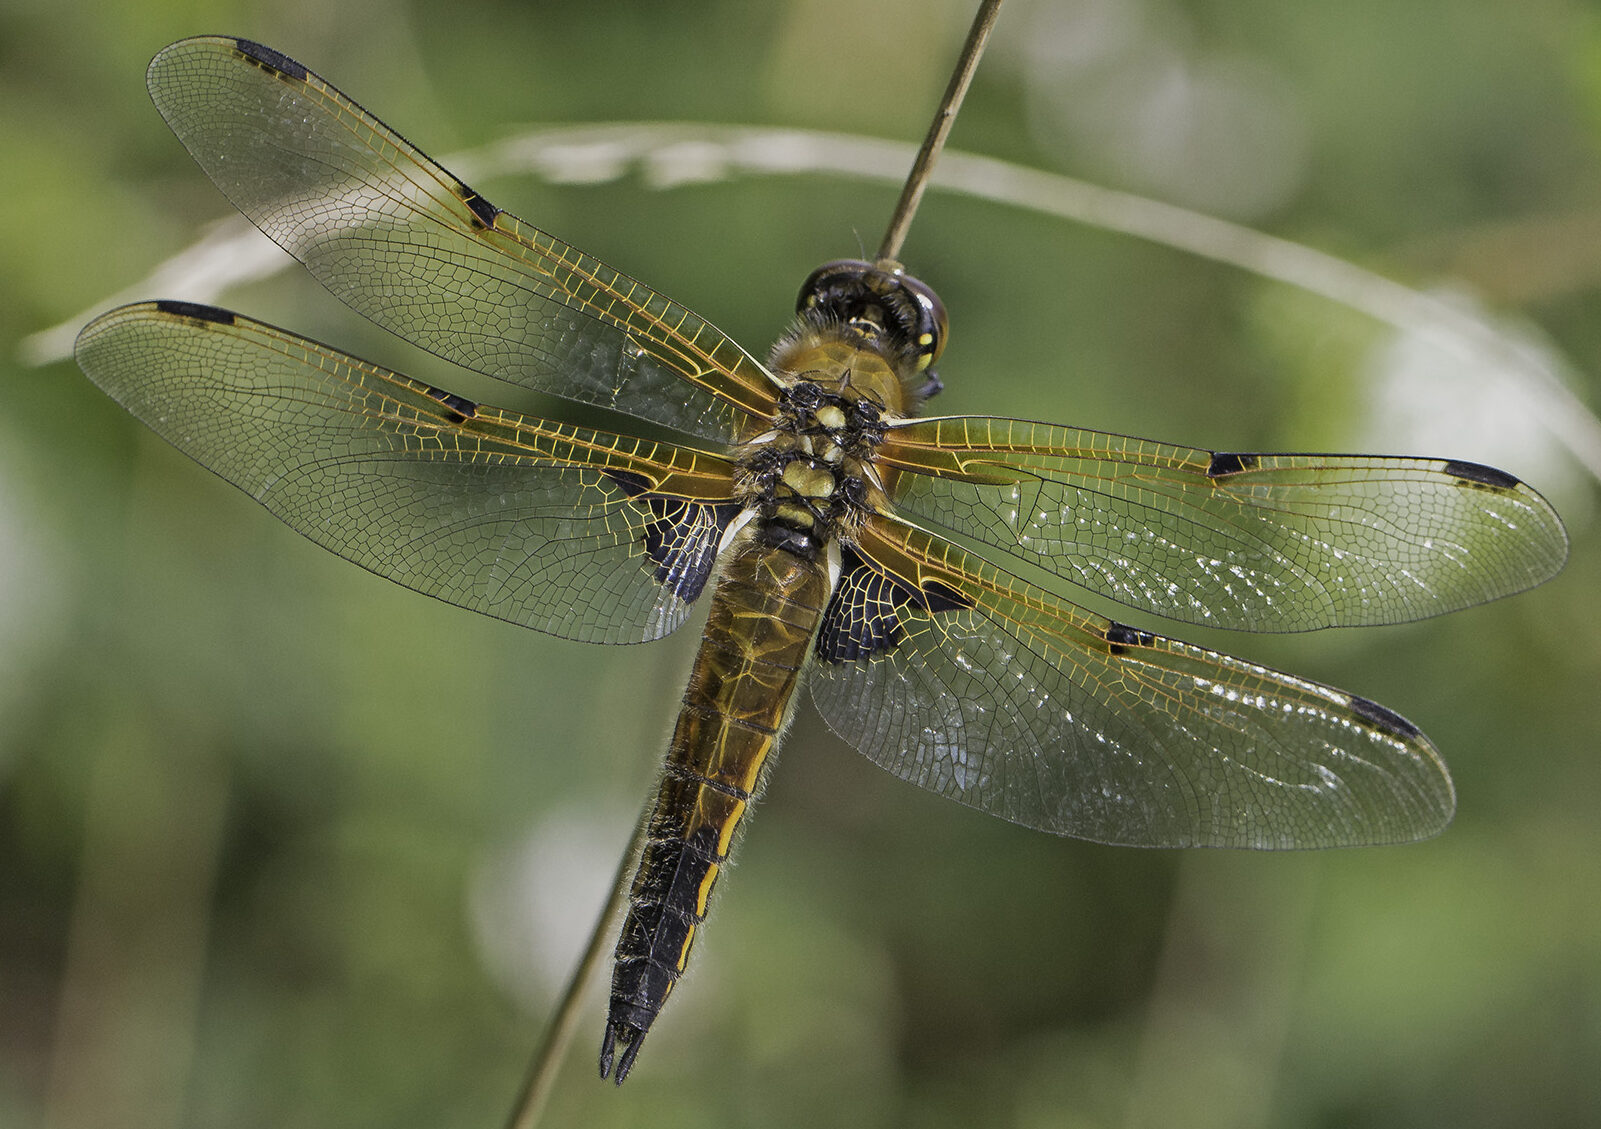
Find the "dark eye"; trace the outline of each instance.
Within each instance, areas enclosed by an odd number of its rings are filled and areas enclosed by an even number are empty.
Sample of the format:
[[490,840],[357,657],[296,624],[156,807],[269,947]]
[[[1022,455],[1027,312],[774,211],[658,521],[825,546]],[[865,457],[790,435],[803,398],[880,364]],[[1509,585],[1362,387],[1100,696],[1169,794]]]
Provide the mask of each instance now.
[[947,316],[942,302],[924,282],[906,274],[897,262],[871,263],[861,260],[834,260],[816,269],[802,286],[797,303],[797,312],[818,311],[843,323],[865,320],[879,326],[894,339],[895,345],[914,353],[919,371],[926,370],[941,354],[948,334]]
[[919,369],[926,369],[936,361],[944,349],[949,333],[947,314],[942,302],[929,286],[920,280],[902,273],[899,277],[900,283],[913,300],[920,312],[917,326],[910,339],[919,356]]
[[797,301],[797,312],[802,313],[811,308],[836,306],[846,295],[864,290],[863,277],[875,269],[873,264],[860,260],[842,259],[825,263],[810,274],[801,287]]

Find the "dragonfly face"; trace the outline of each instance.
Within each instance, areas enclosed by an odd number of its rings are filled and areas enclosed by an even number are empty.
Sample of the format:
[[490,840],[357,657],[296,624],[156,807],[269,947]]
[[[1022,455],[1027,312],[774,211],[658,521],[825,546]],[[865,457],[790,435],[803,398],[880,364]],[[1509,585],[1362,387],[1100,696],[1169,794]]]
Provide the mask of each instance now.
[[500,380],[644,418],[684,435],[683,443],[654,442],[498,410],[226,310],[167,300],[122,307],[84,329],[76,356],[89,377],[163,436],[311,539],[378,574],[457,605],[569,638],[618,644],[662,637],[709,596],[708,624],[670,747],[619,947],[600,1067],[621,1081],[681,971],[742,817],[754,799],[804,668],[813,702],[836,731],[876,763],[912,783],[1026,826],[1118,845],[1289,848],[1396,842],[1438,833],[1454,812],[1453,786],[1436,750],[1413,724],[1374,702],[1090,613],[948,538],[951,534],[1152,615],[1257,632],[1392,623],[1466,607],[1541,583],[1562,566],[1567,538],[1555,513],[1533,490],[1504,472],[1460,460],[1214,452],[1001,417],[919,418],[947,328],[938,298],[894,263],[830,262],[805,284],[797,323],[762,363],[691,311],[492,205],[301,64],[250,41],[204,37],[171,45],[150,64],[150,93],[173,130],[227,196],[341,300],[413,343]]

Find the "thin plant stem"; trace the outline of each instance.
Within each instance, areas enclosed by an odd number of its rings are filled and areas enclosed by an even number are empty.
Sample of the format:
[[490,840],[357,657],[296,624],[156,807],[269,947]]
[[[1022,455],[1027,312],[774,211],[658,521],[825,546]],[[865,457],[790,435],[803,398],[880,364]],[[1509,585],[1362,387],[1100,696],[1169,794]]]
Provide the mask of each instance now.
[[877,255],[879,261],[897,259],[937,159],[951,130],[999,12],[1001,0],[983,0],[974,20],[947,88],[905,183]]
[[545,1040],[533,1059],[505,1129],[534,1129],[538,1124],[577,1027],[584,999],[604,961],[613,921],[628,895],[632,873],[647,833],[650,811],[655,799],[653,794],[641,813],[627,847],[621,856],[606,903],[599,913],[583,954],[570,975],[559,1003],[548,1025]]

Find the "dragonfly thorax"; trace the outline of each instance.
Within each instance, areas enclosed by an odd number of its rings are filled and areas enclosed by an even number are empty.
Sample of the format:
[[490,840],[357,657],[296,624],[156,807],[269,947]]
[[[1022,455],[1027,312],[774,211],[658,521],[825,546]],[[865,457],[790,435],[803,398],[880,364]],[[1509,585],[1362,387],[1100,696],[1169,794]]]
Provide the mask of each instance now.
[[[875,498],[883,498],[883,488],[871,459],[885,432],[885,408],[879,398],[853,386],[851,366],[838,364],[842,358],[865,359],[854,351],[827,348],[823,341],[814,341],[798,355],[828,362],[825,368],[807,370],[803,377],[780,370],[780,378],[787,380],[770,430],[747,443],[741,457],[742,483],[748,506],[756,512],[756,538],[811,560],[834,538],[850,535]],[[891,372],[880,363],[880,376]]]

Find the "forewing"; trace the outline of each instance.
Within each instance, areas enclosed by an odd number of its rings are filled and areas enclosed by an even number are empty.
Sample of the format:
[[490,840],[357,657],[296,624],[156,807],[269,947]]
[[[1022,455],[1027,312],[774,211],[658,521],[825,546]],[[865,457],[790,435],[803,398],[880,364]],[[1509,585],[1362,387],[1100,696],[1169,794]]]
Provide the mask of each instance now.
[[717,455],[544,421],[483,406],[264,324],[212,307],[163,301],[123,307],[95,320],[79,335],[76,360],[94,382],[176,447],[240,488],[295,530],[366,569],[447,602],[567,638],[616,643],[655,639],[679,626],[710,574],[724,528],[739,510],[729,497],[732,467]]
[[519,385],[636,415],[700,437],[730,440],[747,413],[765,414],[774,405],[774,385],[760,364],[696,314],[491,204],[321,78],[287,57],[246,40],[203,36],[162,49],[150,65],[146,81],[158,110],[201,167],[237,207],[338,297],[386,329],[456,363]]
[[1440,832],[1454,812],[1454,794],[1447,771],[1428,739],[1406,720],[1366,699],[1098,617],[994,568],[942,539],[893,519],[873,518],[844,559],[840,579],[821,626],[809,679],[816,705],[836,732],[889,772],[941,795],[1026,826],[1115,845],[1307,848],[1414,840]]
[[1261,632],[1394,623],[1432,616],[1521,591],[1554,576],[1567,556],[1567,534],[1546,500],[1513,476],[1478,464],[1437,459],[1207,452],[1092,431],[988,417],[949,417],[911,422],[891,430],[877,456],[886,467],[916,472],[900,476],[896,508],[931,524],[998,548],[1125,604],[1182,621]]

